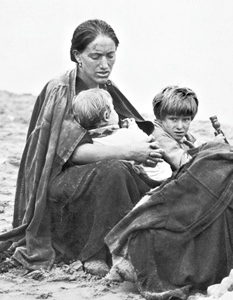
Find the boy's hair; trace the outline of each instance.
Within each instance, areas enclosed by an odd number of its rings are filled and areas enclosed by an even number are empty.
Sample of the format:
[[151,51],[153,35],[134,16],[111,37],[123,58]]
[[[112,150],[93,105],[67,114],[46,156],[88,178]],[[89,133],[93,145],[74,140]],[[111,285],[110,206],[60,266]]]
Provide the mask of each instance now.
[[192,121],[193,120],[198,110],[198,100],[196,94],[190,89],[185,87],[183,88],[176,86],[169,86],[164,88],[161,92],[154,97],[152,105],[153,105],[153,110],[155,117],[159,120],[163,120],[167,115],[184,116],[191,116]]
[[105,111],[107,110],[111,113],[111,107],[112,99],[109,93],[103,89],[95,88],[83,91],[73,98],[72,107],[75,118],[79,124],[83,127],[88,130],[96,127],[103,118]]

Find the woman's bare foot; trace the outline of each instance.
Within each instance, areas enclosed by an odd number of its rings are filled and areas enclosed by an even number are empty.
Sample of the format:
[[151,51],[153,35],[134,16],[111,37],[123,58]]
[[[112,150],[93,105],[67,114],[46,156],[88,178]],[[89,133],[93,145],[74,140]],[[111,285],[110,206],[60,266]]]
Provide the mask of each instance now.
[[102,277],[106,276],[107,274],[110,270],[109,266],[107,264],[104,260],[99,259],[95,259],[91,258],[93,259],[89,259],[84,262],[84,270],[92,275],[96,275]]
[[114,267],[112,267],[110,271],[105,277],[106,280],[117,282],[121,282],[125,281],[123,279]]

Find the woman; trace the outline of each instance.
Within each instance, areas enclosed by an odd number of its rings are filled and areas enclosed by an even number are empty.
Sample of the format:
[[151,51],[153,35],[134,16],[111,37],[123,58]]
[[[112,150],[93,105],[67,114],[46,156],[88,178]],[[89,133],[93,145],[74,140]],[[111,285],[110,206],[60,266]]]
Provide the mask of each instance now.
[[134,171],[129,163],[120,160],[133,160],[154,165],[161,160],[161,151],[150,138],[144,143],[134,143],[125,147],[95,146],[86,131],[74,119],[71,108],[72,100],[80,91],[95,87],[107,89],[112,96],[115,108],[120,118],[133,117],[144,131],[150,134],[154,126],[149,122],[145,122],[141,116],[116,87],[108,80],[115,62],[116,52],[119,42],[113,29],[106,23],[100,20],[89,20],[79,25],[74,32],[70,52],[71,60],[77,64],[75,69],[66,73],[59,78],[50,81],[43,89],[36,102],[29,127],[26,145],[19,170],[15,200],[13,226],[13,230],[0,236],[1,241],[0,250],[10,249],[13,253],[12,258],[19,263],[29,269],[50,268],[53,264],[56,258],[71,260],[78,259],[82,261],[87,272],[104,276],[109,270],[109,257],[107,249],[104,243],[104,237],[115,224],[129,212],[132,208],[149,189],[154,186],[155,182]]

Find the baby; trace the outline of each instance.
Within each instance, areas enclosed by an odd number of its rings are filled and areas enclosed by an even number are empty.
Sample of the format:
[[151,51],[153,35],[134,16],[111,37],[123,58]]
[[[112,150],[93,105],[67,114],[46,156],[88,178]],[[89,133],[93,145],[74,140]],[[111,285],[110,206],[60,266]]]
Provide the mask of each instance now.
[[[124,119],[121,123],[122,128],[119,125],[119,117],[114,108],[111,96],[108,92],[103,89],[95,88],[80,92],[77,96],[74,97],[72,105],[74,115],[78,123],[87,130],[92,138],[93,143],[105,145],[128,145],[136,139],[144,141],[148,137],[137,125],[134,119]],[[164,161],[159,163],[154,167],[147,167],[141,164],[140,165],[148,176],[152,179],[158,181],[162,181],[170,177],[172,174],[169,164]],[[140,164],[134,163],[136,167]]]

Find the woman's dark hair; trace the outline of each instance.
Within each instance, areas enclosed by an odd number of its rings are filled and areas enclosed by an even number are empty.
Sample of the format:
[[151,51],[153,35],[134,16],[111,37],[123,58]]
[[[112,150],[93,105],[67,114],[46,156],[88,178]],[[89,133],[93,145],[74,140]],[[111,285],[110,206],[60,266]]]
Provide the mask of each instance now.
[[73,50],[77,50],[78,52],[82,53],[90,43],[94,41],[97,36],[102,35],[107,36],[113,40],[117,48],[119,44],[119,41],[114,31],[110,25],[109,25],[104,21],[97,19],[92,19],[94,20],[89,20],[82,23],[75,29],[71,42],[70,55],[72,61],[76,62],[76,60],[73,53]]

